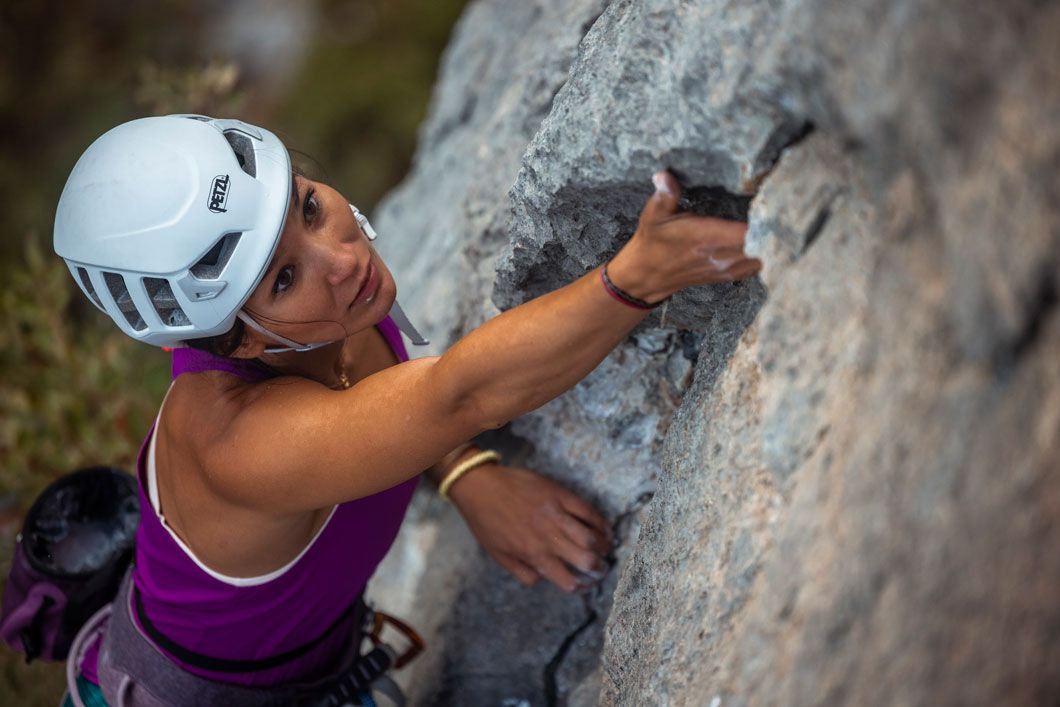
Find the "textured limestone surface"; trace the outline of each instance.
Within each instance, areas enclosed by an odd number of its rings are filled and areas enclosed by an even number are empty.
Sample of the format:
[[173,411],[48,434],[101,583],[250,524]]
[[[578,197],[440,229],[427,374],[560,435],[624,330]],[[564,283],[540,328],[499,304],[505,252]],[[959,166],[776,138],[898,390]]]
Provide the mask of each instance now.
[[583,705],[1050,704],[1060,691],[1060,171],[1060,6],[1029,0],[971,4],[954,0],[550,0],[482,0],[470,4],[450,43],[412,174],[386,201],[374,219],[407,310],[430,332],[436,353],[496,312],[562,285],[606,260],[633,231],[653,170],[668,165],[681,179],[690,211],[749,220],[748,249],[766,263],[760,277],[747,283],[688,289],[651,318],[575,389],[494,437],[514,461],[560,479],[588,496],[614,520],[619,541],[611,573],[595,591],[573,598],[543,586],[523,590],[481,553],[455,513],[426,494],[417,497],[403,536],[370,590],[379,603],[414,620],[432,642],[430,653],[402,677],[414,704]]

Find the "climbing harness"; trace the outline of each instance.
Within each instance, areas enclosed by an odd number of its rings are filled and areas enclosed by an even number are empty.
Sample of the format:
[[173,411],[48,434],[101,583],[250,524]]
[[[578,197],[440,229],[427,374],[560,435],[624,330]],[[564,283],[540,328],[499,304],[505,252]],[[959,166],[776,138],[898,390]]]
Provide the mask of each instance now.
[[[395,707],[405,707],[405,698],[389,673],[405,666],[423,651],[424,643],[421,637],[405,623],[384,613],[371,611],[359,597],[353,611],[344,613],[341,625],[352,629],[353,640],[343,666],[330,677],[310,683],[262,687],[248,686],[208,679],[184,670],[160,651],[155,632],[143,623],[142,607],[138,609],[130,571],[123,581],[113,605],[107,605],[88,621],[76,637],[67,662],[67,676],[70,698],[75,707],[84,707],[77,690],[77,679],[87,648],[101,640],[98,670],[101,687],[110,707],[153,707],[165,704],[198,705],[224,705],[228,707],[338,707],[376,704],[373,693],[383,696]],[[266,669],[301,655],[300,648],[280,656],[252,661],[222,661],[183,649],[180,658],[197,660],[195,664],[225,669]],[[396,630],[408,644],[400,653],[382,636],[386,626]],[[364,637],[372,644],[367,653],[359,654]],[[170,695],[180,695],[179,701],[159,694],[162,685]],[[160,647],[169,652],[172,641]]]

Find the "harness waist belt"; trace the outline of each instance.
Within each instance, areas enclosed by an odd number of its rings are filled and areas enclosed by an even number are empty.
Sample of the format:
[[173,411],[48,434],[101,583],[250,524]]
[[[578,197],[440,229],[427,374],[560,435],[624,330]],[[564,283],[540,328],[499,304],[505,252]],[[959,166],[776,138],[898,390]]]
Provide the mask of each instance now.
[[281,666],[305,655],[355,615],[361,618],[355,623],[359,628],[366,613],[362,592],[318,637],[304,644],[274,656],[257,659],[231,659],[209,656],[187,648],[173,641],[159,630],[149,619],[144,608],[140,591],[134,584],[132,588],[133,606],[136,616],[144,631],[159,647],[186,664],[205,670],[227,673],[245,673],[266,670]]

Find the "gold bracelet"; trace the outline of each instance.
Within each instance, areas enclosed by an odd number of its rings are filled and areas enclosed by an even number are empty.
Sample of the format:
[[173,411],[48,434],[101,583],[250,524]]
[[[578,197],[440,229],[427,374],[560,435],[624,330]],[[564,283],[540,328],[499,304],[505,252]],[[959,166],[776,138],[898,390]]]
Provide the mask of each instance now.
[[441,468],[445,468],[450,466],[454,462],[466,451],[473,446],[475,446],[474,443],[469,441],[461,444],[445,455],[437,464]]
[[460,463],[449,472],[439,486],[438,493],[445,500],[450,500],[448,494],[451,487],[465,474],[472,469],[486,463],[500,461],[501,457],[497,451],[493,450],[487,450],[479,452]]

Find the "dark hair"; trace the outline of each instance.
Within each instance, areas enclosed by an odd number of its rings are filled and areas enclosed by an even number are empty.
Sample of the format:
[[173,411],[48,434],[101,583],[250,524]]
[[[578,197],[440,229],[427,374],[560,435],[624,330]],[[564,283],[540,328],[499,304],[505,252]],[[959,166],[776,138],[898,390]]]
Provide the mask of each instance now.
[[246,327],[243,321],[237,318],[232,326],[227,332],[209,337],[190,339],[185,341],[186,346],[196,349],[206,351],[216,356],[229,357],[238,349],[243,342],[246,331]]

